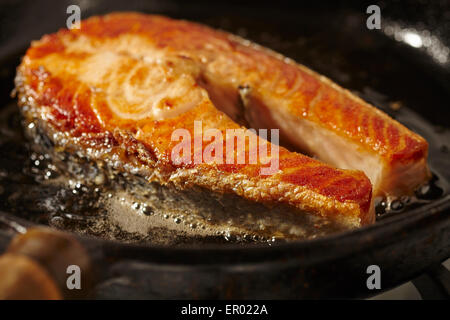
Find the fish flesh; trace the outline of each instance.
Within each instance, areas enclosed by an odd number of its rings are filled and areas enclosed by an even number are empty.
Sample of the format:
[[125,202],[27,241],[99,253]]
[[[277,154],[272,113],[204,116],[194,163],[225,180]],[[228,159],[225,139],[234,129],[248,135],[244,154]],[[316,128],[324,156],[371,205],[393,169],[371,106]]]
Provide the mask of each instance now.
[[[372,223],[375,218],[372,200],[372,183],[375,194],[394,195],[407,193],[428,178],[426,141],[380,111],[323,77],[289,59],[241,38],[194,23],[160,16],[131,13],[114,13],[83,20],[80,29],[63,29],[32,43],[17,70],[16,85],[21,110],[27,120],[39,126],[57,150],[81,155],[93,160],[102,160],[126,172],[145,177],[146,181],[174,187],[181,190],[197,187],[219,194],[234,194],[249,200],[270,206],[282,204],[294,207],[304,213],[325,219],[346,227],[355,227]],[[208,145],[203,135],[199,137],[201,144],[195,144],[195,138],[211,129],[227,138],[227,130],[240,130],[245,136],[243,151],[235,144],[220,155],[216,148],[212,157],[206,159]],[[251,128],[278,128],[281,136],[305,153],[316,156],[324,162],[270,143],[268,138],[259,136]],[[184,162],[174,161],[172,152],[180,140],[174,141],[173,134],[178,129],[183,129],[193,138],[188,147],[190,153]],[[272,150],[254,163],[229,163],[226,158],[249,159],[262,149]],[[268,174],[263,171],[275,159],[278,169]],[[256,138],[257,144],[249,143]]]

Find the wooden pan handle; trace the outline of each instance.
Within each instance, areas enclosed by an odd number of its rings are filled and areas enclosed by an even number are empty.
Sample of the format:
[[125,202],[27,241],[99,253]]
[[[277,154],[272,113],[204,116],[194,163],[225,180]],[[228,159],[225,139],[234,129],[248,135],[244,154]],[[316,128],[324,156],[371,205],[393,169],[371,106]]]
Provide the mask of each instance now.
[[22,300],[27,299],[40,300],[47,299],[51,300],[62,299],[62,295],[56,283],[44,268],[42,267],[36,262],[26,256],[7,253],[0,257],[0,299],[18,299]]
[[[46,274],[48,278],[44,284],[49,283],[49,279],[55,284],[61,296],[67,299],[81,299],[86,297],[89,293],[93,284],[93,274],[90,259],[88,254],[81,244],[77,241],[75,237],[67,233],[43,227],[30,228],[25,234],[20,234],[13,238],[6,251],[7,260],[3,263],[5,268],[7,266],[6,262],[12,263],[9,267],[10,271],[5,270],[5,275],[11,275],[15,279],[17,285],[23,287],[22,289],[18,287],[14,296],[17,298],[17,293],[29,291],[36,289],[33,285],[37,279],[45,280],[42,274]],[[71,266],[76,266],[80,271],[81,288],[69,288],[67,284],[67,280],[70,275],[67,270]],[[25,289],[29,280],[25,279],[19,280],[21,274],[28,277],[31,270],[37,270],[36,267],[41,270],[39,278],[31,278],[30,290]],[[12,291],[10,281],[3,274],[0,278],[0,290],[7,289]],[[16,263],[20,263],[20,273],[14,273]],[[0,297],[7,295],[8,291],[2,295],[0,291]],[[2,282],[6,282],[5,287],[2,286]]]

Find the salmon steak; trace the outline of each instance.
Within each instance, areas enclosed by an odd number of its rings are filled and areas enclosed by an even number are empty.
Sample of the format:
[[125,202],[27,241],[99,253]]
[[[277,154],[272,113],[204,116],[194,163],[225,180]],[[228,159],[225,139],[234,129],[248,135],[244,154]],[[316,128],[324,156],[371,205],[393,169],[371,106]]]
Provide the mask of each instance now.
[[[46,141],[58,152],[74,154],[115,168],[127,174],[142,177],[147,184],[155,183],[179,190],[199,189],[216,194],[229,194],[270,207],[284,205],[309,218],[305,223],[317,228],[318,220],[348,228],[374,223],[375,217],[372,199],[374,195],[395,196],[410,193],[429,178],[427,163],[427,141],[374,107],[322,76],[291,60],[242,38],[195,23],[158,16],[133,13],[114,13],[84,20],[79,29],[63,29],[32,43],[17,70],[16,87],[21,111],[30,127],[36,128],[47,137]],[[298,152],[278,146],[275,132]]]

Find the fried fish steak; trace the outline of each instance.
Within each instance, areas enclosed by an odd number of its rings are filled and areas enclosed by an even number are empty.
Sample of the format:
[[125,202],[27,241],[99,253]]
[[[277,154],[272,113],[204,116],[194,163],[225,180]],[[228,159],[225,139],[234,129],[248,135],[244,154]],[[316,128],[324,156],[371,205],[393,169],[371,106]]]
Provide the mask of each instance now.
[[[356,227],[374,222],[371,182],[362,171],[336,168],[304,155],[280,147],[253,164],[227,164],[226,157],[248,159],[262,148],[271,149],[271,144],[242,125],[258,128],[280,128],[281,132],[302,149],[340,167],[364,169],[378,190],[388,193],[402,192],[424,180],[428,174],[426,163],[427,144],[424,140],[387,116],[326,79],[284,57],[234,36],[193,23],[137,13],[116,13],[82,21],[80,30],[61,30],[32,43],[18,68],[16,86],[21,110],[27,120],[34,123],[46,132],[55,149],[85,156],[93,160],[103,160],[126,172],[143,176],[148,181],[183,189],[201,187],[214,193],[234,194],[249,200],[269,205],[282,204],[294,207],[302,212],[329,220],[346,227]],[[184,129],[193,137],[199,134],[195,127],[199,122],[202,133],[215,128],[225,137],[228,129],[243,129],[248,137],[243,154],[236,144],[221,155],[224,161],[218,161],[217,153],[211,160],[179,162],[173,161],[172,152],[179,142],[173,139],[174,130]],[[192,141],[190,159],[204,155],[208,144],[197,146]],[[268,161],[276,159],[279,170],[270,174],[262,173]],[[257,145],[249,143],[251,137],[256,138]]]
[[[164,17],[125,13],[119,13],[90,19],[84,22],[81,31],[70,31],[71,41],[61,32],[50,41],[62,51],[82,52],[76,48],[93,46],[92,39],[101,39],[103,47],[122,46],[122,52],[127,52],[127,44],[133,45],[137,57],[153,55],[174,55],[190,61],[197,68],[196,83],[206,89],[213,104],[240,124],[255,128],[280,128],[283,140],[300,150],[338,168],[360,170],[369,177],[373,185],[373,193],[377,196],[398,196],[412,193],[415,188],[431,178],[427,164],[428,144],[422,137],[408,129],[382,112],[326,78],[291,60],[241,38],[194,23],[169,19]],[[41,44],[41,50],[45,52],[46,46]]]
[[192,62],[198,70],[196,77],[197,84],[206,89],[213,104],[240,124],[255,128],[279,128],[284,141],[302,151],[338,168],[361,170],[370,178],[375,196],[398,196],[412,193],[415,188],[430,179],[430,173],[427,165],[428,145],[424,139],[377,109],[326,78],[293,61],[241,38],[189,22],[172,20],[164,17],[133,14],[113,14],[105,17],[90,19],[77,34],[78,40],[73,41],[82,45],[84,37],[108,39],[112,41],[125,37],[133,38],[137,35],[146,38],[147,44],[140,44],[141,51],[154,50],[165,56],[169,52]]

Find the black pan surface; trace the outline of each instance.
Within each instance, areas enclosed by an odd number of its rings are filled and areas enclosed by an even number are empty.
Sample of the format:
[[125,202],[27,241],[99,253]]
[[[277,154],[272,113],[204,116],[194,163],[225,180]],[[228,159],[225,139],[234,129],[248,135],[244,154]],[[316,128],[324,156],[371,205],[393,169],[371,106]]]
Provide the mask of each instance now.
[[[157,13],[201,22],[236,33],[269,47],[325,75],[369,101],[426,138],[430,144],[429,162],[434,175],[432,186],[419,191],[417,199],[411,203],[388,213],[380,214],[375,225],[348,232],[312,240],[247,246],[240,244],[195,244],[178,247],[164,247],[150,243],[135,245],[83,236],[81,240],[94,254],[102,273],[93,296],[100,298],[280,298],[361,297],[379,293],[366,289],[367,267],[376,264],[382,269],[382,288],[386,289],[408,280],[450,256],[450,195],[447,190],[450,179],[450,110],[448,106],[450,95],[450,74],[448,9],[444,4],[419,4],[407,1],[404,5],[379,2],[382,12],[382,30],[367,30],[365,7],[362,3],[336,4],[332,2],[300,7],[281,2],[276,8],[265,3],[240,2],[214,3],[195,1],[186,6],[177,1],[126,1],[80,1],[82,17],[120,10],[133,10],[150,13]],[[14,110],[14,101],[9,97],[15,70],[29,41],[65,25],[67,1],[7,1],[1,4],[0,65],[2,115],[1,120],[0,209],[10,213],[5,216],[24,225],[45,222],[45,213],[36,209],[36,182],[22,171],[29,160],[29,153],[16,130],[21,126]],[[420,36],[421,46],[404,38],[407,32]],[[0,239],[7,240],[11,235],[10,230],[0,230]]]

